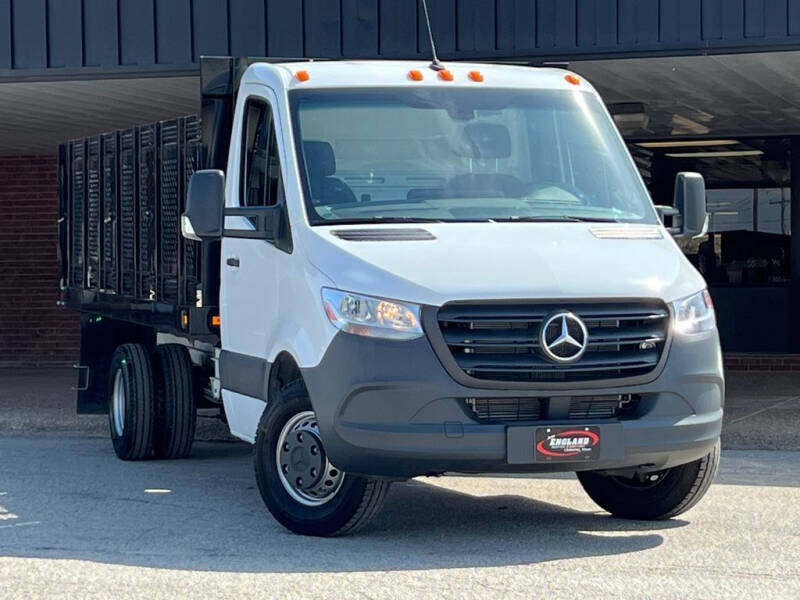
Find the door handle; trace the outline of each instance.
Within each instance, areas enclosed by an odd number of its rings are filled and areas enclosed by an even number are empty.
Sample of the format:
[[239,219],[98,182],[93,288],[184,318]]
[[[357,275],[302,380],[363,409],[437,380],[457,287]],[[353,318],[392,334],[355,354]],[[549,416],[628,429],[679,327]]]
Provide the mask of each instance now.
[[226,264],[231,267],[238,268],[240,265],[240,259],[236,256],[231,256],[226,259]]

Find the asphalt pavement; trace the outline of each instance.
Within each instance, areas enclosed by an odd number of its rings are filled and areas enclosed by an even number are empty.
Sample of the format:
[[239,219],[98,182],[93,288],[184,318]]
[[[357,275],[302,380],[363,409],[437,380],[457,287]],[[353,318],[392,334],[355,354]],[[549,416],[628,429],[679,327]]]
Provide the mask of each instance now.
[[705,598],[759,596],[800,597],[800,452],[725,450],[719,477],[701,504],[676,520],[655,523],[617,520],[595,508],[572,475],[541,477],[461,477],[423,478],[393,486],[385,507],[370,527],[352,537],[332,539],[302,538],[285,531],[266,513],[254,483],[249,445],[241,443],[199,442],[188,460],[124,463],[116,460],[107,439],[54,434],[0,434],[0,597],[5,598],[299,598],[627,598]]

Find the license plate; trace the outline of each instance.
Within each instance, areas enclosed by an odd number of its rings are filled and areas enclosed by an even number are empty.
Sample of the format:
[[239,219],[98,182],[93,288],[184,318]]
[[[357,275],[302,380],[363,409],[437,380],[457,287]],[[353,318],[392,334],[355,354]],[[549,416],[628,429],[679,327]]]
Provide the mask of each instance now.
[[536,429],[535,436],[535,460],[540,461],[552,461],[557,462],[595,460],[599,458],[600,431],[599,427],[581,426],[565,426],[563,427],[541,427]]

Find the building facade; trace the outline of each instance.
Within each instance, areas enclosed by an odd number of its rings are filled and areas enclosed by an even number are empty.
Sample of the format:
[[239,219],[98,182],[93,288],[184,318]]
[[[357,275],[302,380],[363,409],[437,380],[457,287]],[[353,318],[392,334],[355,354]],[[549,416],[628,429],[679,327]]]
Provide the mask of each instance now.
[[[587,77],[602,92],[657,204],[670,204],[675,173],[686,170],[700,171],[707,179],[710,226],[709,235],[683,249],[706,277],[717,306],[723,346],[736,364],[782,366],[799,362],[800,327],[795,311],[800,293],[800,0],[428,0],[434,37],[442,59],[499,61],[533,65],[568,62],[571,69]],[[63,140],[199,111],[199,56],[207,55],[344,58],[428,58],[429,44],[420,2],[411,0],[0,0],[0,310],[0,366],[59,364],[76,360],[77,316],[56,308],[57,144]]]

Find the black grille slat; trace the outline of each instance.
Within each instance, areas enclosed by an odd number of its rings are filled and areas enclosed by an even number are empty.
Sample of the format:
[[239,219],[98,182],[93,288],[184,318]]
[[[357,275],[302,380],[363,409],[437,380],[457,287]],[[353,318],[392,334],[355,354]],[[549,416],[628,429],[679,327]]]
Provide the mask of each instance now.
[[88,139],[87,146],[87,159],[86,178],[87,200],[86,223],[87,232],[86,255],[87,270],[86,275],[86,288],[96,288],[100,287],[101,247],[102,192],[101,185],[101,144],[99,135]]
[[483,330],[451,329],[444,333],[445,341],[449,344],[471,346],[514,345],[538,345],[538,331],[532,329],[528,332],[521,332],[516,335],[511,334],[504,330]]
[[536,307],[515,305],[499,305],[495,306],[487,305],[450,305],[440,309],[438,315],[439,321],[468,322],[514,320],[514,321],[533,320],[542,321],[549,312],[545,309],[536,310]]
[[118,171],[117,160],[117,139],[116,134],[102,135],[102,144],[101,148],[102,162],[102,254],[101,287],[104,291],[114,294],[118,293],[117,282],[117,234],[118,212],[117,175]]
[[[657,301],[585,302],[570,303],[457,304],[442,306],[437,315],[442,336],[458,366],[470,377],[484,380],[546,382],[579,381],[631,377],[648,373],[657,367],[667,340],[669,313],[663,303]],[[541,326],[548,317],[560,311],[570,311],[582,319],[588,330],[586,353],[578,360],[567,364],[554,362],[545,356],[539,340]]]
[[[200,121],[193,117],[188,117],[183,120],[183,141],[182,174],[181,213],[185,210],[185,200],[191,175],[200,167],[202,150]],[[186,304],[194,304],[197,300],[197,290],[200,282],[201,250],[200,242],[183,239],[183,261],[182,270],[183,286],[181,303]]]
[[179,120],[165,121],[160,124],[158,146],[160,160],[158,178],[158,209],[160,217],[158,243],[158,276],[157,299],[173,304],[178,302],[179,286],[180,232],[180,218],[181,204],[179,182],[180,156],[179,149]]
[[[505,346],[514,347],[539,347],[538,330],[531,329],[524,335],[510,333],[505,330],[489,329],[450,329],[445,332],[444,337],[448,345],[453,345],[474,348],[488,348]],[[589,328],[590,344],[607,344],[611,343],[630,344],[635,344],[647,341],[662,341],[666,338],[662,328],[652,326],[645,328],[620,328],[615,332],[606,334],[597,333],[597,329]]]
[[546,359],[528,354],[500,354],[484,355],[476,354],[468,355],[460,359],[459,363],[463,368],[484,370],[529,368],[534,370],[543,369],[549,370],[555,368],[561,370],[583,370],[616,366],[621,365],[644,365],[655,366],[658,361],[658,353],[654,351],[646,352],[622,351],[618,352],[610,351],[590,353],[588,357],[570,365],[555,365]]
[[591,419],[614,418],[621,403],[620,397],[611,397],[607,398],[599,397],[586,399],[582,398],[573,398],[570,403],[569,416],[570,419]]
[[155,299],[156,289],[156,245],[157,241],[156,220],[157,191],[156,187],[157,169],[156,142],[156,125],[149,125],[138,128],[138,174],[137,181],[138,207],[138,238],[137,297],[148,299]]
[[71,171],[70,207],[71,223],[70,246],[70,281],[73,286],[82,287],[85,282],[85,250],[84,246],[85,236],[85,219],[86,197],[85,172],[85,142],[72,142],[69,146],[71,153],[70,167]]
[[548,416],[548,408],[549,398],[521,398],[517,397],[507,398],[464,398],[463,402],[479,422],[499,424],[526,422],[544,422],[571,420],[582,420],[623,419],[632,417],[641,399],[639,395],[621,395],[579,396],[570,398],[568,415],[553,419]]
[[535,398],[473,398],[466,400],[468,407],[472,410],[479,421],[497,423],[527,421],[536,421],[541,419],[544,413],[541,399]]
[[119,190],[120,202],[120,246],[119,250],[120,264],[120,290],[122,295],[131,296],[135,295],[136,253],[136,179],[135,167],[136,163],[135,150],[135,130],[130,129],[120,132]]

